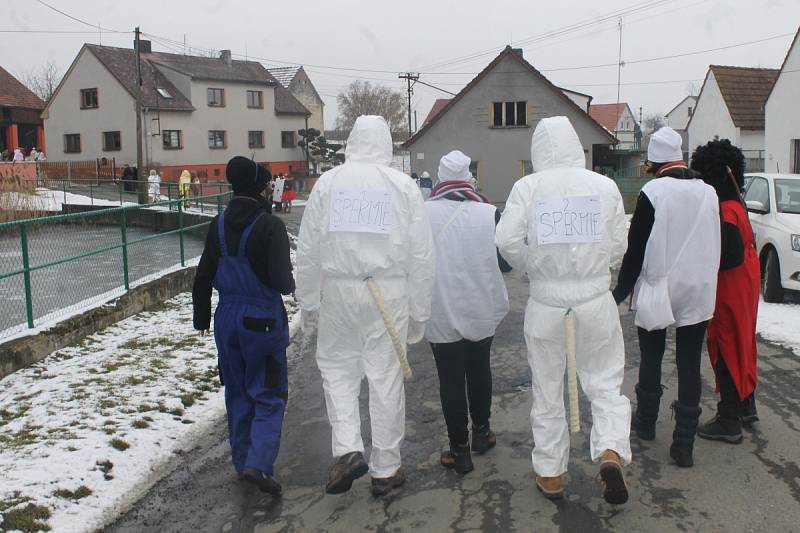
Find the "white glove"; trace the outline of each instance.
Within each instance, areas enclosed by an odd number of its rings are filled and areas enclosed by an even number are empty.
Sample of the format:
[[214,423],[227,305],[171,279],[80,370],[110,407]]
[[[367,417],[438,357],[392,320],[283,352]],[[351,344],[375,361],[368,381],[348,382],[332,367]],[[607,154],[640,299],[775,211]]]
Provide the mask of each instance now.
[[317,330],[319,319],[319,310],[311,311],[305,311],[301,310],[301,325],[303,333],[307,335],[311,335]]
[[422,341],[424,335],[425,329],[425,322],[419,322],[413,319],[409,319],[407,341],[408,344],[415,344]]

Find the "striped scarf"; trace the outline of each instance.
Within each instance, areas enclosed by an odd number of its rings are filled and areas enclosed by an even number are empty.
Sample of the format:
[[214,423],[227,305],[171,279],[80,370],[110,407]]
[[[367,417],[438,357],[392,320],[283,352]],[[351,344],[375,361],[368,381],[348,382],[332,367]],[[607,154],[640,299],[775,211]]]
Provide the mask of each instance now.
[[431,201],[442,199],[446,199],[460,201],[469,200],[484,203],[491,203],[487,197],[473,188],[472,182],[465,180],[448,180],[440,183],[434,187],[428,200]]

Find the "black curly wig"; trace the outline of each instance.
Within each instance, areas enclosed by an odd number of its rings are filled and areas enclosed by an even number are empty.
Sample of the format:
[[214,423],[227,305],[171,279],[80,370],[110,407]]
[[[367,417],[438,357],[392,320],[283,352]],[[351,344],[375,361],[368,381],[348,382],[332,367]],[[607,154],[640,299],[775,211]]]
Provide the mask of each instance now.
[[744,185],[745,158],[741,149],[735,146],[728,139],[712,140],[703,146],[698,146],[691,158],[690,168],[701,174],[704,180],[715,188],[720,199],[730,199],[739,196],[728,175],[729,168],[740,190]]

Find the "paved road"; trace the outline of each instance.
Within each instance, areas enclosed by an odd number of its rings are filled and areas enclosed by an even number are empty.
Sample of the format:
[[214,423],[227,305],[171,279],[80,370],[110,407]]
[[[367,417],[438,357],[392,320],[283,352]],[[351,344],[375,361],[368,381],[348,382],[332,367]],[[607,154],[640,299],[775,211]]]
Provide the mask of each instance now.
[[[417,344],[409,354],[416,375],[407,384],[407,434],[402,454],[408,477],[405,487],[383,500],[370,496],[368,476],[356,482],[352,491],[342,496],[325,496],[323,488],[330,462],[330,437],[319,373],[311,352],[301,353],[294,343],[291,392],[277,474],[284,487],[284,498],[273,501],[237,481],[229,461],[224,422],[193,451],[176,459],[176,469],[109,530],[116,533],[146,531],[259,531],[539,531],[543,532],[648,531],[759,532],[800,531],[800,390],[797,386],[800,358],[772,345],[759,342],[761,382],[759,390],[760,424],[737,446],[698,440],[693,469],[679,469],[668,461],[668,450],[672,427],[668,405],[677,396],[676,371],[672,351],[665,358],[665,394],[655,442],[643,443],[633,438],[634,463],[626,470],[632,497],[626,506],[612,507],[601,499],[596,467],[588,459],[589,406],[584,399],[581,406],[583,433],[573,437],[566,498],[557,504],[546,500],[535,490],[530,460],[532,441],[528,415],[530,407],[530,377],[521,327],[528,284],[514,272],[506,277],[513,308],[498,330],[493,354],[494,390],[492,425],[498,433],[498,447],[475,460],[476,470],[463,478],[438,466],[438,458],[446,440],[432,355],[427,345]],[[630,313],[622,316],[628,356],[624,391],[631,397],[638,365],[638,345]],[[711,414],[715,404],[710,367],[704,360],[703,420]],[[361,389],[365,440],[369,434],[366,386]]]

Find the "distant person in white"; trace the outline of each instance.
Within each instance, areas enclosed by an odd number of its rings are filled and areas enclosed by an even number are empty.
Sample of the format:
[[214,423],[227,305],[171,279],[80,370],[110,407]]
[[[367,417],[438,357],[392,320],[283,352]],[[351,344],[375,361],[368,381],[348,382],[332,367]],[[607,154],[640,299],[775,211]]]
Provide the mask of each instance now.
[[155,169],[151,169],[149,173],[148,180],[149,195],[151,202],[157,202],[161,200],[160,185],[161,179],[159,174]]
[[[347,142],[345,163],[324,173],[313,188],[302,219],[297,248],[297,295],[306,336],[319,325],[316,359],[322,375],[327,410],[332,429],[332,452],[336,460],[329,474],[326,492],[336,494],[348,491],[355,479],[370,471],[373,495],[384,495],[405,482],[399,451],[405,434],[405,395],[400,362],[387,327],[387,322],[393,324],[402,345],[421,341],[429,315],[435,263],[430,228],[420,192],[406,174],[389,167],[392,157],[392,142],[387,122],[380,116],[362,116],[357,119]],[[364,459],[359,408],[359,393],[364,375],[369,383],[372,447],[368,467]],[[377,286],[388,319],[385,323],[369,285]]]
[[[489,426],[492,396],[492,377],[490,361],[490,351],[496,328],[509,309],[509,301],[494,242],[497,210],[485,196],[475,191],[469,168],[471,159],[457,149],[441,158],[438,171],[438,182],[425,206],[429,216],[436,254],[436,270],[430,319],[426,325],[425,338],[431,345],[437,367],[442,407],[447,427],[449,447],[440,457],[440,464],[463,475],[473,470],[471,451],[480,454],[495,446],[496,438]],[[472,420],[472,443],[470,447],[468,421]]]
[[433,181],[428,172],[424,171],[420,176],[419,181],[419,186],[422,193],[423,199],[427,199],[430,197],[433,186]]
[[578,136],[566,116],[541,119],[533,135],[531,152],[534,174],[523,177],[514,185],[497,228],[496,242],[502,255],[516,270],[526,272],[531,282],[524,329],[532,375],[533,403],[531,417],[534,445],[532,459],[538,489],[549,499],[563,497],[561,476],[567,471],[570,443],[563,399],[563,388],[566,359],[565,313],[574,313],[576,329],[576,365],[581,387],[591,403],[592,421],[590,440],[591,460],[600,462],[600,475],[604,484],[604,500],[619,505],[629,498],[621,466],[632,461],[629,439],[630,402],[621,392],[624,370],[624,344],[618,309],[610,291],[611,269],[621,260],[626,248],[626,219],[621,196],[615,183],[606,177],[586,169],[584,152]]
[[25,158],[20,148],[18,147],[19,148],[15,148],[13,155],[13,161],[15,162],[20,161],[24,161]]

